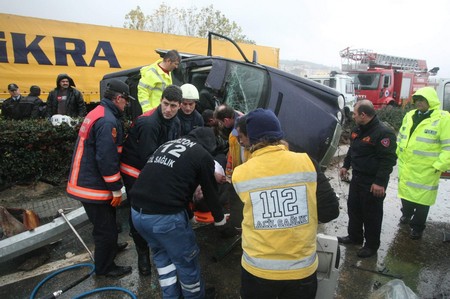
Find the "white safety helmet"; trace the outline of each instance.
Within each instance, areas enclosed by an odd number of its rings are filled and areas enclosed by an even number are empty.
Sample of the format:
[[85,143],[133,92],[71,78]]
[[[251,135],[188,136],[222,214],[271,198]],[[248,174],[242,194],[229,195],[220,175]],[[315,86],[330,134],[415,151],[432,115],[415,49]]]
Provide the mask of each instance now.
[[199,93],[197,89],[194,85],[188,83],[181,85],[182,94],[182,98],[185,100],[189,100],[198,101],[199,99]]
[[69,126],[73,127],[78,124],[78,120],[75,120],[68,116],[67,115],[55,114],[50,119],[53,126],[59,126],[64,122],[68,124]]

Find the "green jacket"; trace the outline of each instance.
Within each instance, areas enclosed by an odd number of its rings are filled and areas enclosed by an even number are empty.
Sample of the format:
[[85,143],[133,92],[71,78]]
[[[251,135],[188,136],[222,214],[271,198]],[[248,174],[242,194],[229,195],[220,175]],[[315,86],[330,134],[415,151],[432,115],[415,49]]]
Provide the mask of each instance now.
[[160,59],[152,64],[141,68],[140,72],[141,76],[138,87],[138,100],[141,105],[142,109],[142,114],[158,106],[160,102],[163,90],[168,86],[172,84],[172,79],[171,74],[166,73],[157,65],[164,60]]
[[406,114],[403,120],[397,139],[398,172],[399,172],[398,196],[409,201],[420,204],[430,206],[435,203],[441,172],[448,170],[450,167],[450,113],[440,110],[440,102],[434,89],[430,87],[425,87],[416,91],[415,95],[420,95],[427,99],[431,112],[430,117],[423,120],[416,127],[412,134],[410,132],[413,125],[413,117],[416,113],[417,109],[411,111]]

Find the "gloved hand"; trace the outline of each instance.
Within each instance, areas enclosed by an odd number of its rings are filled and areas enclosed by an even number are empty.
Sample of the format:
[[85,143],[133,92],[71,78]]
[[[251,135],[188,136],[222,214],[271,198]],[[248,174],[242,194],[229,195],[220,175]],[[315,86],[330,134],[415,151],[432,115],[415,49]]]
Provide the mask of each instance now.
[[119,206],[122,200],[122,194],[121,190],[117,190],[119,191],[115,191],[111,192],[113,193],[113,199],[111,200],[111,204],[114,208],[115,207]]
[[215,222],[214,225],[216,227],[222,238],[230,238],[239,234],[235,227],[228,222],[227,223],[227,218],[224,214],[224,216],[223,220],[219,222]]

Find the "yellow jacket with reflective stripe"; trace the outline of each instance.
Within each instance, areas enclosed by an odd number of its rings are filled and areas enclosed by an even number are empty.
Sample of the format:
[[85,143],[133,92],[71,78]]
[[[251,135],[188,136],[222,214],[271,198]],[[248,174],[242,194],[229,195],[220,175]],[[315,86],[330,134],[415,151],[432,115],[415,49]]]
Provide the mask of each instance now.
[[399,175],[398,196],[409,201],[424,205],[430,206],[434,204],[436,199],[440,175],[444,171],[450,169],[450,116],[448,112],[439,109],[440,103],[435,90],[429,86],[418,90],[414,95],[420,95],[426,98],[432,111],[431,116],[420,122],[412,134],[410,134],[411,128],[413,124],[413,116],[417,110],[412,110],[405,115],[398,135],[397,142],[398,169]]
[[264,147],[254,152],[249,160],[235,169],[232,176],[232,182],[239,196],[244,203],[242,229],[242,245],[243,249],[242,266],[250,273],[258,277],[271,280],[289,280],[306,278],[316,271],[318,264],[318,260],[316,252],[316,237],[318,221],[317,216],[316,191],[317,185],[317,173],[313,163],[306,154],[290,152],[282,145]]
[[248,160],[251,156],[251,154],[248,149],[245,148],[240,145],[238,138],[231,133],[230,132],[229,139],[229,150],[227,156],[227,162],[225,172],[226,176],[230,178],[235,168]]
[[160,102],[163,90],[168,86],[172,84],[172,78],[170,72],[168,75],[157,65],[164,60],[160,59],[152,64],[141,68],[140,72],[141,74],[141,78],[138,85],[138,99],[144,113],[158,106]]

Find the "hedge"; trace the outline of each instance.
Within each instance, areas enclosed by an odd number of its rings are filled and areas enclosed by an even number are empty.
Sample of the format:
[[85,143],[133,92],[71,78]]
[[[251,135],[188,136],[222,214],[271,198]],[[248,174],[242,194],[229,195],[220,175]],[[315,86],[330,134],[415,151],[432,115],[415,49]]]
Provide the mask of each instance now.
[[41,119],[37,120],[25,120],[21,121],[13,120],[2,120],[0,122],[0,188],[4,188],[18,183],[30,183],[39,180],[44,180],[51,183],[56,184],[66,181],[69,172],[74,145],[77,137],[77,128],[73,128],[64,122],[61,126],[53,126],[49,121]]

